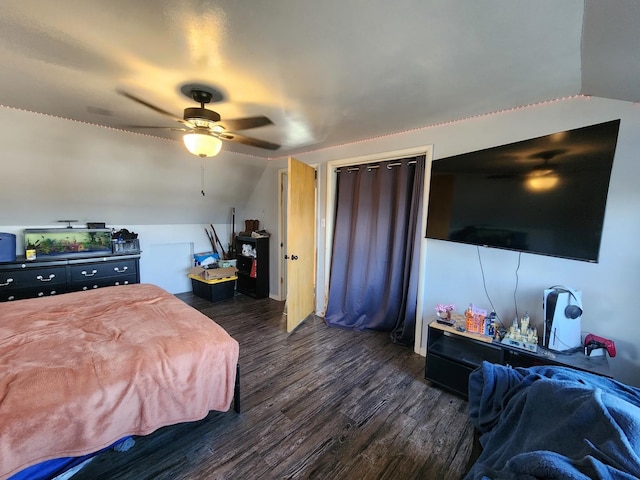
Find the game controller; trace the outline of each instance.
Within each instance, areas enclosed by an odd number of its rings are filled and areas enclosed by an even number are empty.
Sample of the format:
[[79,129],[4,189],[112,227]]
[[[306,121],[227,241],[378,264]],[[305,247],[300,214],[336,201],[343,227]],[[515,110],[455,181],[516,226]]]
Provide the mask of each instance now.
[[611,340],[592,334],[588,334],[584,339],[585,355],[590,355],[593,350],[602,348],[606,350],[610,357],[616,357],[616,352],[615,343]]

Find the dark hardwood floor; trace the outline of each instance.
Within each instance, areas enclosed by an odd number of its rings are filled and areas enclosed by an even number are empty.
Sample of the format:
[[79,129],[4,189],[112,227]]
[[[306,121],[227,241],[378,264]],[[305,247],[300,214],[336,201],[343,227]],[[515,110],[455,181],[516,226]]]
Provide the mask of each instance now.
[[424,379],[424,358],[408,348],[394,345],[386,333],[369,331],[357,332],[327,327],[319,317],[308,318],[292,335],[285,331],[284,303],[269,299],[257,300],[241,295],[214,304],[189,294],[180,294],[181,298],[223,326],[240,344],[242,414],[212,412],[202,421],[166,427],[144,437],[136,437],[136,445],[127,452],[107,451],[74,476],[73,480],[98,479],[458,479],[465,473],[473,444],[473,429],[467,418],[467,402],[432,386]]

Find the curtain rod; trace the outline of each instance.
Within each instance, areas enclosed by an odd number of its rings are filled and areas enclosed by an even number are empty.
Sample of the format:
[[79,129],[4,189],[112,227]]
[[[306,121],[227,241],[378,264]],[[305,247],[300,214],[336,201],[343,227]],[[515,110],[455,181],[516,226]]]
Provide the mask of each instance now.
[[[355,171],[359,171],[360,166],[349,166],[351,167],[340,167],[335,169],[335,173],[339,173],[345,168],[348,173]],[[372,170],[380,168],[380,164],[366,164],[361,166],[366,167],[367,171],[371,172]],[[390,170],[396,166],[400,166],[403,164],[400,162],[396,162],[394,163],[390,163],[386,165],[386,168]],[[417,163],[416,159],[407,162],[407,165],[412,165]]]

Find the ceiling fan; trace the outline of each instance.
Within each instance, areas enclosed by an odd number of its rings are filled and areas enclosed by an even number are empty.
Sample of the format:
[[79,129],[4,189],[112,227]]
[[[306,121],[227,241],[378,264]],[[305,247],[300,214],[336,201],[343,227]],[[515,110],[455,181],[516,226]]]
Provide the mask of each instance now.
[[547,150],[530,155],[525,158],[537,161],[535,165],[526,167],[523,171],[491,175],[487,178],[498,179],[505,179],[520,178],[524,183],[525,188],[532,192],[544,192],[556,188],[560,181],[560,166],[558,162],[550,163],[553,159],[566,153],[566,149]]
[[208,103],[220,101],[222,97],[221,93],[213,88],[201,85],[189,84],[181,87],[181,92],[201,105],[197,107],[189,107],[184,109],[183,118],[178,117],[167,111],[125,91],[118,90],[119,93],[127,98],[145,106],[182,124],[183,128],[143,126],[133,126],[133,128],[158,128],[185,131],[183,138],[186,147],[192,154],[203,157],[215,156],[220,152],[222,140],[235,142],[264,149],[273,150],[279,149],[280,145],[235,133],[235,130],[244,130],[274,124],[267,116],[257,116],[226,120],[222,120],[218,113],[204,107]]
[[[567,153],[567,149],[553,149],[551,150],[546,150],[529,155],[524,159],[528,162],[526,166],[517,166],[513,170],[487,176],[487,178],[494,179],[510,179],[518,177],[523,178],[541,177],[553,174],[559,170],[559,166],[558,162],[550,163],[554,158]],[[530,159],[536,162],[532,167],[529,163]]]

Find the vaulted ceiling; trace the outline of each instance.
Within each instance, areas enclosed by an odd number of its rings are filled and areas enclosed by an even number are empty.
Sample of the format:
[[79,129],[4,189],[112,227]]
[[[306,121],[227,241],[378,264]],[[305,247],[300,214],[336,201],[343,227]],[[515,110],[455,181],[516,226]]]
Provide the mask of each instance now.
[[[640,3],[635,0],[509,0],[395,0],[279,0],[274,2],[226,0],[55,0],[3,0],[0,18],[0,101],[2,105],[108,127],[179,140],[183,109],[199,106],[182,92],[187,84],[203,85],[221,94],[221,99],[207,105],[225,120],[265,115],[273,124],[236,131],[241,135],[281,145],[277,151],[226,141],[222,149],[269,158],[310,151],[574,95],[589,95],[633,102],[640,102]],[[125,96],[122,92],[158,108],[154,110]]]

